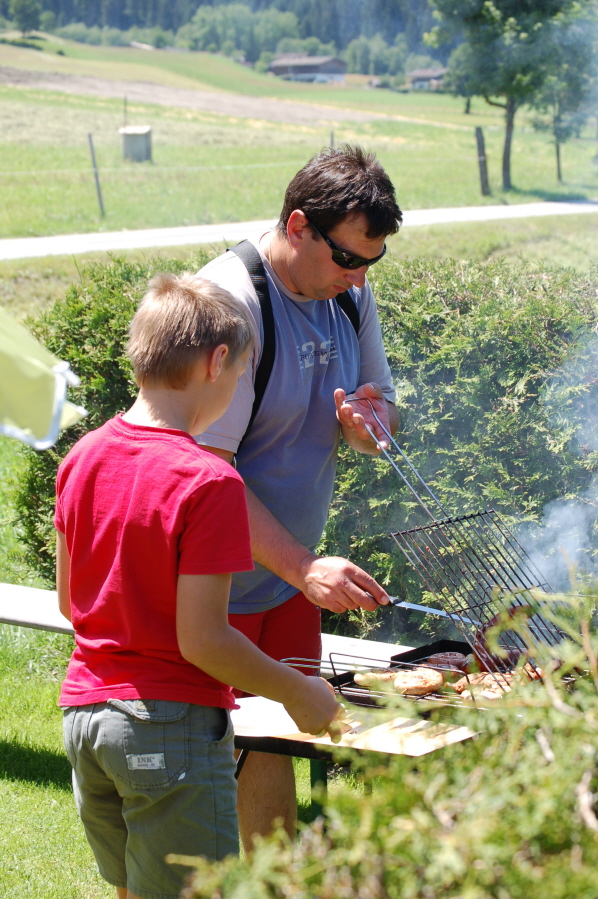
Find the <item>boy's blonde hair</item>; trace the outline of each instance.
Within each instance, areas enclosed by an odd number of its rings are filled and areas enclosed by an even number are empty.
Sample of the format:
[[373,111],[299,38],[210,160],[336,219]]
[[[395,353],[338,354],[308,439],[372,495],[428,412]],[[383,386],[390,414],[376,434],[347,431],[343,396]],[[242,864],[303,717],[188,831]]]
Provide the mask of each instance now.
[[254,327],[248,310],[226,290],[191,273],[180,274],[158,273],[149,282],[149,290],[141,302],[130,326],[127,353],[132,362],[138,386],[160,384],[175,389],[185,389],[193,368],[201,356],[209,353],[222,343],[229,348],[229,363],[233,362],[254,342]]

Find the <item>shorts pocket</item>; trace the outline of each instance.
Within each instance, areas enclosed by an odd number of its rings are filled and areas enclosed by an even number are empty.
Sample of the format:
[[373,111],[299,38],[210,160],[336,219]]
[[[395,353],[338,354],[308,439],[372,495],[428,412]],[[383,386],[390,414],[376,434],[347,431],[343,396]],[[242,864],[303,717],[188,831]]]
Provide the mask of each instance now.
[[75,769],[76,763],[76,751],[74,746],[73,733],[77,708],[72,707],[64,710],[63,717],[63,738],[66,754],[71,767]]
[[214,710],[219,713],[219,717],[218,726],[213,734],[212,733],[213,738],[211,742],[212,747],[226,744],[233,740],[234,736],[234,733],[232,721],[230,714],[226,709],[219,708]]
[[191,765],[189,703],[160,700],[113,700],[108,700],[108,708],[104,723],[104,737],[105,763],[118,781],[132,789],[144,791],[159,790],[170,787],[188,771]]

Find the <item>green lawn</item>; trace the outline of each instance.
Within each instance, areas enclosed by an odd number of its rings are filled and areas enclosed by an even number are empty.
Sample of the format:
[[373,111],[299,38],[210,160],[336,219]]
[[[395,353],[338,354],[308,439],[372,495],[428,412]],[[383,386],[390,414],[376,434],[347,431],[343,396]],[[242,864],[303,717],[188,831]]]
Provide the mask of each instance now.
[[61,714],[56,704],[60,677],[70,650],[71,638],[6,626],[0,626],[0,675],[2,682],[3,701],[0,705],[0,792],[3,811],[0,827],[0,894],[4,897],[26,895],[40,899],[98,899],[115,895],[97,874],[92,854],[88,847],[75,811],[70,782],[70,768],[62,746],[61,729]]
[[[329,142],[330,127],[283,124],[151,105],[129,104],[129,122],[152,125],[154,146],[153,164],[124,163],[118,130],[123,120],[122,101],[2,86],[0,90],[0,172],[3,182],[3,202],[0,207],[0,237],[143,228],[270,218],[278,215],[287,181],[316,152]],[[376,152],[394,182],[403,209],[523,202],[540,199],[584,199],[598,196],[598,172],[595,136],[590,128],[563,149],[564,185],[556,184],[553,147],[547,135],[533,131],[524,114],[519,115],[512,158],[514,190],[505,195],[499,187],[503,129],[501,112],[476,100],[473,114],[465,117],[460,99],[423,93],[401,94],[359,86],[297,85],[262,76],[227,59],[206,54],[146,53],[129,49],[89,47],[69,43],[67,57],[3,46],[3,62],[20,67],[41,67],[104,77],[127,77],[182,86],[193,86],[363,109],[393,116],[364,123],[338,122],[334,124],[335,142],[359,143]],[[485,127],[492,197],[480,197],[473,126],[477,123]],[[94,137],[106,212],[104,220],[99,214],[87,143],[90,131]]]

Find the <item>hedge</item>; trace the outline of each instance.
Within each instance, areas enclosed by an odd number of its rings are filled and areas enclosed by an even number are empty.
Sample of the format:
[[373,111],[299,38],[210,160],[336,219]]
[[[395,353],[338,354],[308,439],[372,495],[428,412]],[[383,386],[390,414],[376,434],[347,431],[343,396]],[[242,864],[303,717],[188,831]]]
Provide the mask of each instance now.
[[[401,443],[448,510],[454,515],[494,507],[512,523],[541,520],[543,507],[554,498],[580,496],[590,487],[598,466],[598,443],[590,412],[596,400],[594,328],[598,319],[598,273],[586,276],[567,269],[546,270],[522,261],[515,265],[423,260],[395,262],[391,258],[370,271],[378,302],[385,346],[397,385]],[[208,258],[204,252],[185,262],[159,260],[135,264],[119,258],[83,269],[80,281],[32,327],[39,338],[57,355],[68,360],[83,382],[72,398],[90,411],[89,418],[64,434],[54,450],[40,454],[29,450],[17,500],[23,539],[31,569],[51,583],[54,576],[54,540],[51,522],[56,465],[77,438],[130,404],[134,391],[129,364],[122,354],[127,326],[150,275],[157,270],[198,269]],[[359,456],[345,446],[341,447],[335,496],[320,551],[348,556],[382,582],[393,593],[413,602],[429,602],[388,533],[421,522],[414,502],[385,461]],[[327,615],[326,628],[365,635],[377,627],[379,637],[410,639],[420,630],[438,629],[438,620],[387,609],[381,613],[353,613],[343,618]]]
[[[547,673],[545,682],[520,686],[482,712],[473,708],[427,711],[433,719],[464,725],[477,733],[476,737],[418,758],[370,754],[353,760],[370,789],[362,792],[337,784],[326,806],[327,820],[304,830],[296,845],[281,835],[259,842],[252,856],[213,864],[197,858],[195,872],[180,899],[547,899],[595,899],[598,860],[598,820],[596,816],[598,721],[598,638],[589,636],[590,615],[598,595],[589,594],[574,601],[573,615],[562,623],[571,639],[557,649],[563,662],[559,676],[578,668],[586,672],[573,689]],[[403,700],[399,713],[412,718],[422,711],[422,704]],[[352,711],[359,721],[359,708]]]

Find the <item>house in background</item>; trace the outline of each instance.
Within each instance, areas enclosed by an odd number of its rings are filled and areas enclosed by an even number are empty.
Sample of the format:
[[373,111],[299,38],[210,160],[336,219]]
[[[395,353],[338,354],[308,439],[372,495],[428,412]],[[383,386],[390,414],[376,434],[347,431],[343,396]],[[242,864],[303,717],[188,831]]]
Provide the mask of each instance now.
[[333,81],[338,82],[343,82],[345,78],[346,64],[343,60],[332,56],[312,56],[296,53],[289,53],[277,57],[270,63],[268,71],[287,80],[322,83]]
[[436,69],[428,68],[417,69],[406,73],[406,81],[409,87],[414,90],[437,90],[442,87],[444,75],[448,71],[446,67],[434,68]]

